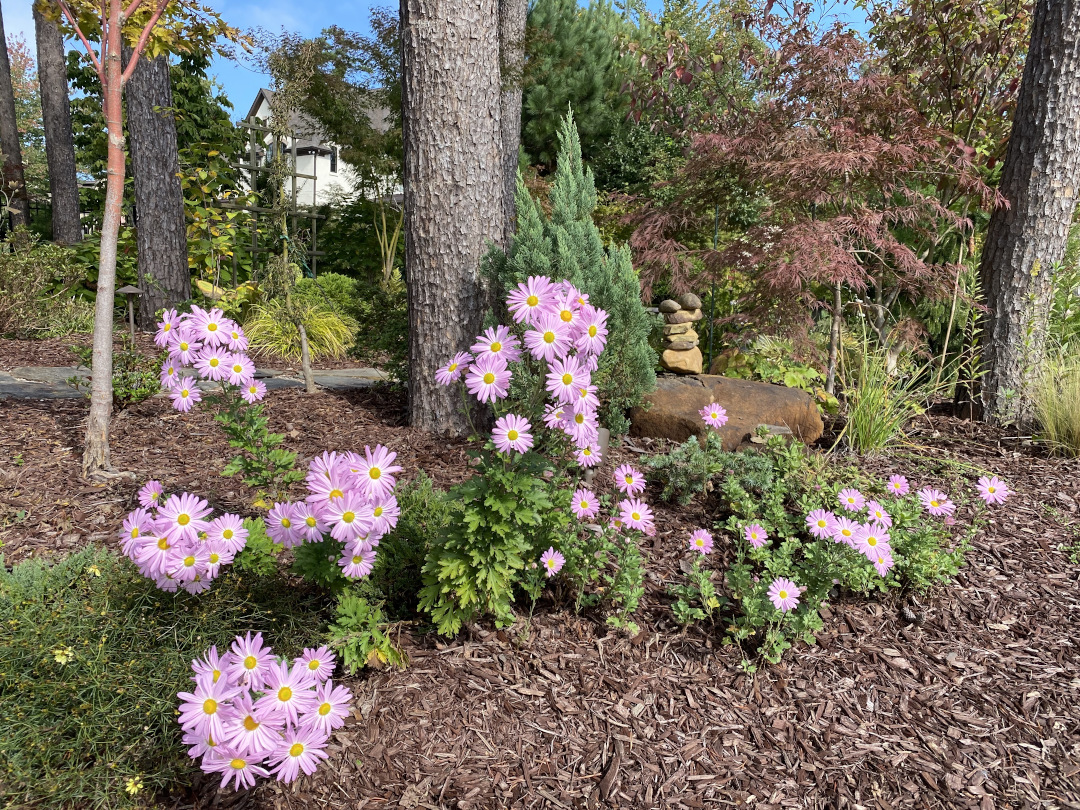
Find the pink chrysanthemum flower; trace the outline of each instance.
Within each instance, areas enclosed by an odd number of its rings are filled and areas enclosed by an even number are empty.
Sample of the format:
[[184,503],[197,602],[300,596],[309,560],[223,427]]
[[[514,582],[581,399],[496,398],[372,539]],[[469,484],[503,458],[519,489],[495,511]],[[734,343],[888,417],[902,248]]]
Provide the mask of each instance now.
[[835,528],[836,516],[830,511],[822,509],[818,509],[810,512],[806,518],[806,524],[812,536],[820,539],[829,538],[833,536]]
[[195,404],[201,401],[201,390],[194,379],[189,377],[184,377],[178,381],[170,393],[173,405],[177,410],[185,413],[190,411]]
[[540,562],[545,571],[545,574],[549,579],[559,572],[565,564],[565,557],[551,546],[549,549],[542,554],[540,558]]
[[274,542],[282,545],[286,548],[292,548],[303,543],[303,526],[296,518],[293,503],[276,503],[267,515],[264,521],[267,536]]
[[580,412],[568,415],[564,432],[571,437],[579,449],[592,444],[597,440],[599,427],[595,412]]
[[599,400],[597,394],[597,386],[591,384],[575,389],[571,401],[571,408],[574,413],[594,413],[599,407]]
[[853,548],[855,547],[856,538],[859,530],[859,524],[845,517],[836,517],[833,530],[832,537],[836,543],[843,543]]
[[150,480],[145,483],[143,487],[139,490],[137,497],[141,506],[147,508],[158,508],[163,490],[162,484],[156,480]]
[[579,488],[574,492],[572,497],[571,508],[573,512],[578,519],[589,519],[593,518],[598,514],[600,505],[598,500],[594,493],[590,490],[585,488]]
[[[176,545],[172,550],[172,563],[168,571],[176,581],[182,585],[195,581],[197,577],[205,574],[209,560],[209,550],[205,544],[201,543]],[[185,550],[182,546],[188,546]]]
[[246,355],[234,353],[228,359],[226,363],[225,370],[227,377],[227,381],[232,385],[240,387],[246,386],[253,381],[255,370],[255,365]]
[[[144,575],[157,578],[165,574],[170,563],[173,545],[168,538],[163,536],[157,537],[147,536],[142,543],[130,545],[130,550]],[[161,581],[156,580],[159,587],[165,587]],[[172,589],[175,590],[175,582]]]
[[722,427],[727,423],[728,419],[726,409],[722,407],[719,403],[713,402],[701,409],[699,412],[707,426],[718,428]]
[[231,323],[226,336],[225,345],[227,349],[233,352],[240,353],[246,352],[248,347],[248,341],[241,327],[234,323]]
[[203,760],[202,768],[205,773],[219,773],[223,774],[220,786],[224,790],[232,781],[234,790],[246,789],[254,787],[257,777],[269,777],[269,772],[259,764],[263,757],[256,757],[244,756],[237,752],[223,751],[219,752],[215,751]]
[[191,330],[181,326],[175,333],[169,348],[170,358],[176,361],[182,366],[188,366],[193,363],[202,347],[202,343]]
[[266,386],[261,380],[256,380],[251,382],[243,388],[241,396],[249,405],[262,400],[265,396],[267,391]]
[[387,534],[396,527],[400,514],[400,508],[396,498],[392,494],[372,501],[373,518],[372,532],[381,536]]
[[894,566],[894,561],[890,550],[887,549],[880,552],[878,555],[871,559],[873,566],[879,575],[885,577]]
[[169,345],[175,331],[179,325],[179,320],[176,309],[166,309],[162,314],[162,320],[157,323],[157,331],[155,335],[154,341],[156,345],[163,348]]
[[578,448],[575,457],[576,461],[583,467],[587,469],[594,467],[600,464],[602,460],[600,445],[594,442],[584,447]]
[[502,359],[496,356],[488,354],[480,358],[470,366],[465,381],[468,392],[474,395],[481,402],[492,402],[507,396],[511,376],[511,372]]
[[158,533],[166,537],[173,543],[180,541],[196,542],[200,533],[206,531],[209,525],[205,518],[211,514],[212,510],[204,499],[188,493],[182,493],[171,497],[159,509],[155,527]]
[[514,414],[506,414],[496,421],[492,434],[492,438],[497,450],[504,453],[512,451],[524,453],[532,447],[533,440],[530,423],[524,418]]
[[193,331],[203,343],[212,346],[219,346],[228,341],[229,333],[226,327],[231,325],[224,316],[223,312],[217,308],[206,311],[197,306],[193,306],[188,322]]
[[579,292],[571,286],[555,297],[553,308],[553,314],[569,328],[572,336],[578,335],[580,325],[580,305],[577,300]]
[[223,743],[235,754],[261,761],[271,752],[278,741],[285,725],[286,716],[257,710],[250,695],[245,692],[233,699],[228,719],[225,724]]
[[316,704],[312,710],[301,717],[300,723],[301,727],[311,727],[324,734],[329,734],[332,730],[342,727],[349,712],[349,705],[352,699],[352,692],[343,686],[335,686],[331,680],[326,680],[325,683],[320,683],[316,690]]
[[763,546],[768,539],[769,535],[761,525],[757,524],[749,524],[744,529],[744,538],[755,548],[759,548]]
[[318,767],[320,761],[328,758],[325,748],[327,740],[327,736],[314,727],[307,727],[288,730],[269,758],[269,764],[273,765],[272,772],[280,782],[289,783],[295,780],[301,771],[310,776]]
[[947,495],[933,488],[927,487],[918,491],[917,495],[924,509],[933,516],[939,517],[952,515],[955,511],[956,507],[949,499]]
[[469,364],[473,359],[471,355],[465,352],[459,352],[452,357],[445,365],[436,370],[435,377],[437,383],[441,385],[447,386],[458,380],[466,370]]
[[470,351],[478,357],[488,354],[502,358],[506,364],[519,360],[521,356],[520,343],[516,337],[511,334],[508,327],[501,325],[487,328],[482,335],[478,336],[475,343],[470,347]]
[[323,519],[321,509],[317,504],[306,501],[293,503],[293,522],[301,536],[303,542],[319,542],[323,540],[323,535],[331,530],[329,526]]
[[864,554],[872,563],[884,551],[889,550],[890,536],[882,531],[874,524],[866,524],[857,534],[855,540],[855,549]]
[[[356,474],[343,464],[331,471],[329,475],[325,477],[318,475],[309,475],[306,481],[310,495],[305,499],[321,509],[331,502],[337,501],[344,497],[345,493],[354,487]],[[355,458],[357,470],[359,470],[359,457]]]
[[303,667],[290,667],[284,661],[269,665],[263,683],[263,695],[254,703],[256,711],[267,717],[284,717],[287,723],[294,725],[299,724],[299,715],[312,709],[315,704],[315,678]]
[[248,689],[261,690],[268,670],[274,659],[273,653],[270,647],[264,646],[261,632],[253,636],[249,631],[244,638],[237,636],[230,649],[226,674],[230,681]]
[[869,521],[878,525],[886,529],[892,526],[893,521],[891,517],[884,507],[876,501],[872,500],[867,502],[866,507]]
[[799,599],[802,589],[789,579],[778,577],[773,581],[768,590],[768,597],[778,611],[787,612],[795,608],[799,603]]
[[342,542],[348,542],[370,531],[373,524],[373,508],[368,500],[358,491],[348,490],[342,498],[336,498],[328,502],[323,508],[323,517],[330,526],[331,537]]
[[224,658],[218,654],[217,647],[213,644],[203,658],[197,658],[192,661],[192,668],[195,674],[191,679],[197,684],[200,678],[208,678],[212,683],[216,683],[223,675],[226,663]]
[[635,498],[629,498],[619,502],[619,517],[622,523],[630,528],[639,530],[646,533],[653,525],[653,514],[649,506],[644,502]]
[[1004,503],[1011,493],[1007,485],[996,476],[986,477],[979,477],[977,488],[979,497],[983,499],[986,504],[993,505]]
[[577,358],[572,355],[564,358],[555,360],[549,364],[549,370],[547,377],[546,389],[553,399],[559,403],[570,404],[577,399],[577,391],[590,384],[589,374],[582,368]]
[[551,429],[561,429],[565,427],[565,418],[568,414],[569,410],[565,405],[559,404],[547,404],[545,408],[543,419],[545,425]]
[[550,363],[557,358],[565,357],[571,346],[570,333],[568,327],[554,315],[542,315],[536,321],[533,328],[525,333],[524,340],[526,346],[534,358]]
[[646,484],[644,476],[629,464],[623,464],[614,471],[613,475],[616,488],[620,491],[627,495],[637,495],[645,490]]
[[212,579],[218,576],[221,566],[232,563],[235,558],[236,552],[226,545],[219,541],[210,541],[205,544],[208,554],[208,558],[206,566],[206,575],[208,579]]
[[689,548],[694,551],[698,551],[703,555],[707,555],[713,550],[714,544],[713,536],[706,529],[698,529],[691,533],[689,540]]
[[342,570],[343,575],[349,578],[361,578],[369,575],[373,569],[376,556],[374,548],[366,548],[360,549],[354,548],[348,551],[337,561]]
[[516,289],[510,293],[507,299],[507,306],[516,323],[532,324],[541,315],[548,312],[552,309],[556,291],[556,287],[549,278],[542,276],[530,276],[525,283],[519,283]]
[[838,497],[840,505],[843,509],[853,512],[861,510],[866,505],[865,497],[857,489],[851,488],[847,488],[840,491]]
[[197,680],[194,692],[182,692],[177,694],[181,701],[179,721],[183,729],[187,732],[220,740],[224,739],[224,722],[228,717],[229,711],[228,702],[239,692],[226,679],[219,679],[216,683],[207,678]]
[[[123,522],[118,534],[119,538],[125,545],[137,545],[139,540],[145,535],[151,534],[154,530],[155,522],[148,509],[141,507],[130,512]],[[124,551],[127,556],[128,551]]]
[[373,450],[365,445],[363,458],[358,460],[356,472],[359,487],[369,499],[374,499],[384,497],[392,493],[396,482],[395,474],[401,472],[403,468],[399,465],[394,464],[397,454],[379,443]]
[[202,378],[214,381],[222,381],[227,375],[227,371],[230,355],[224,348],[216,346],[206,346],[195,360],[194,367]]
[[173,390],[177,384],[180,378],[180,368],[174,361],[166,361],[162,366],[159,376],[159,380],[161,387],[167,391]]
[[305,648],[300,656],[294,659],[294,665],[308,672],[317,683],[322,683],[332,676],[337,657],[325,645],[318,648]]
[[602,352],[606,344],[609,331],[606,326],[608,316],[607,312],[589,305],[584,305],[580,313],[579,331],[575,342],[575,346],[579,352],[595,357]]
[[888,478],[887,487],[888,491],[895,497],[901,497],[905,495],[910,491],[910,487],[907,478],[901,475],[893,475]]
[[206,530],[207,541],[220,543],[235,553],[243,549],[246,544],[249,532],[243,525],[243,521],[239,516],[232,514],[224,514],[211,521]]

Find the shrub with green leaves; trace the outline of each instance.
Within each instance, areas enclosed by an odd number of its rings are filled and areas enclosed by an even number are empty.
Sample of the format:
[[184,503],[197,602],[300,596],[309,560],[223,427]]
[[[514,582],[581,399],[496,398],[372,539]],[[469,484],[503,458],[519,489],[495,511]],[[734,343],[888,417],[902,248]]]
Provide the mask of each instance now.
[[[115,407],[122,409],[141,402],[155,395],[161,390],[160,373],[167,353],[163,352],[156,355],[144,355],[132,344],[129,337],[124,336],[122,349],[113,353],[113,370],[112,377],[113,399]],[[91,369],[93,349],[89,346],[72,346],[71,349],[79,359],[79,368]],[[76,376],[69,379],[68,383],[85,394],[89,399],[91,382],[90,377],[84,378]]]
[[0,714],[0,777],[6,802],[12,806],[100,808],[106,810],[146,805],[154,796],[183,786],[194,772],[176,720],[176,692],[190,689],[191,661],[215,644],[223,652],[238,632],[261,632],[280,655],[296,656],[320,629],[323,619],[317,604],[299,590],[282,588],[277,580],[225,572],[214,589],[199,596],[164,593],[114,552],[90,548],[51,564],[36,559],[17,564],[10,572],[0,564]]
[[74,285],[83,279],[86,271],[72,249],[43,241],[25,229],[19,228],[9,234],[0,244],[0,335],[12,334],[21,337],[39,337],[55,333],[55,307],[70,298],[69,292]]
[[690,438],[667,453],[653,455],[644,459],[645,472],[650,482],[661,485],[661,498],[667,502],[675,501],[684,506],[690,504],[695,496],[705,491],[712,492],[718,477],[735,477],[749,491],[762,491],[772,485],[773,467],[771,459],[753,450],[738,453],[723,451],[721,435],[713,431],[708,431],[704,448],[697,437]]
[[293,362],[300,361],[302,347],[298,324],[302,324],[306,332],[310,356],[314,360],[324,357],[338,358],[343,357],[351,344],[357,323],[349,316],[341,313],[332,303],[310,297],[293,296],[289,301],[275,298],[253,307],[243,325],[251,349]]
[[394,625],[386,620],[379,605],[371,603],[364,597],[350,591],[345,591],[338,598],[335,615],[328,632],[328,644],[340,657],[345,671],[353,675],[365,666],[386,666],[406,667],[408,659],[393,636]]

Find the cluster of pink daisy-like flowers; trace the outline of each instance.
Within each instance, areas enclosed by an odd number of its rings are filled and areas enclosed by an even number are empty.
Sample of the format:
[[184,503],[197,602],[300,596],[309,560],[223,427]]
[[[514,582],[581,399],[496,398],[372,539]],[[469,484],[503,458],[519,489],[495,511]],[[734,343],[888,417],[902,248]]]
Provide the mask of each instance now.
[[326,748],[331,731],[344,725],[352,695],[346,687],[335,686],[331,678],[336,658],[326,647],[307,649],[289,665],[264,644],[261,634],[238,637],[223,656],[213,646],[202,659],[193,660],[195,690],[180,693],[179,719],[190,758],[198,759],[204,773],[222,773],[222,788],[232,783],[236,789],[253,787],[257,778],[273,776],[284,783],[295,781],[301,771],[310,776],[327,757]]
[[[607,312],[588,304],[588,296],[568,282],[554,282],[545,276],[532,276],[509,294],[506,304],[515,322],[527,326],[521,341],[504,325],[489,328],[477,337],[469,352],[459,352],[436,372],[436,381],[445,386],[464,379],[466,390],[481,402],[494,402],[508,396],[512,374],[509,364],[521,359],[525,352],[547,365],[546,388],[550,401],[543,416],[547,428],[560,430],[572,439],[577,450],[576,459],[585,468],[600,463],[597,387],[591,383],[591,375],[598,367],[598,359],[607,341]],[[523,453],[533,446],[532,425],[522,416],[510,413],[500,417],[496,423],[493,440],[498,451]]]
[[[811,536],[821,539],[831,539],[835,542],[843,544],[863,554],[881,576],[885,576],[894,566],[888,530],[892,525],[892,519],[887,510],[875,500],[869,500],[856,488],[845,488],[838,494],[839,506],[852,516],[838,515],[831,511],[823,509],[812,510],[806,517],[805,522]],[[865,520],[857,520],[852,517],[863,517],[865,512]]]
[[208,589],[222,567],[232,562],[235,556],[246,544],[248,533],[239,515],[223,514],[211,519],[212,510],[204,499],[188,493],[173,494],[166,499],[159,481],[148,481],[138,493],[140,506],[127,515],[119,532],[123,553],[134,561],[143,575],[152,579],[163,591],[174,592],[181,588],[194,595]]
[[374,449],[366,446],[363,454],[352,452],[325,452],[310,463],[306,481],[309,494],[303,501],[275,503],[265,520],[268,537],[289,549],[307,542],[322,542],[327,534],[342,545],[338,564],[347,578],[364,577],[372,571],[380,539],[396,527],[400,511],[395,494],[396,477],[403,468],[394,463],[397,453],[377,444]]
[[255,379],[255,364],[246,354],[247,340],[241,327],[216,308],[208,310],[193,305],[191,313],[179,314],[172,308],[164,312],[155,337],[155,344],[168,350],[168,357],[162,368],[160,378],[162,387],[170,394],[175,408],[182,412],[189,412],[202,398],[201,382],[215,382],[239,388],[245,401],[253,403],[262,399],[266,392],[265,384]]

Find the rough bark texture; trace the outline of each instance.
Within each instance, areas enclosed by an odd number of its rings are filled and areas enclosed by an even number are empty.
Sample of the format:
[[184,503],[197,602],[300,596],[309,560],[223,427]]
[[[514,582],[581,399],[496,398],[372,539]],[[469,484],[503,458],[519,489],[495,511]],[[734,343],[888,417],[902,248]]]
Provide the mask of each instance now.
[[[24,178],[24,174],[17,123],[10,64],[6,45],[7,41],[2,19],[2,12],[0,12],[0,150],[3,154],[3,189],[9,200],[9,204],[13,211],[10,216],[13,227],[29,223],[29,211]],[[0,206],[0,213],[4,209]]]
[[501,127],[503,182],[502,200],[505,231],[501,246],[508,246],[515,229],[516,217],[515,204],[516,182],[520,141],[522,95],[522,79],[524,63],[524,40],[528,6],[528,0],[499,0],[499,39],[502,82],[501,101]]
[[986,421],[1027,423],[1031,421],[1030,387],[1043,359],[1052,282],[1052,265],[1063,258],[1080,182],[1080,24],[1080,8],[1075,0],[1039,0],[1034,11],[1031,40],[1010,141],[1004,162],[1000,191],[1010,204],[993,211],[981,260],[980,275],[987,308],[982,331],[984,376],[981,381],[981,395]]
[[82,235],[79,206],[79,195],[71,118],[65,54],[63,41],[57,25],[44,17],[35,8],[34,15],[39,79],[51,200],[52,240],[62,244],[74,244],[81,241]]
[[[188,300],[191,296],[190,273],[187,260],[186,229],[182,187],[178,177],[179,167],[176,125],[169,111],[173,105],[167,56],[140,59],[125,88],[132,168],[134,183],[140,296],[138,322],[144,328],[152,327],[156,311]],[[130,48],[124,47],[125,66],[130,58]]]
[[460,396],[455,389],[436,385],[435,370],[455,352],[468,347],[481,326],[483,294],[477,266],[490,241],[501,241],[504,235],[501,103],[497,0],[401,0],[405,164],[404,181],[406,268],[410,330],[409,414],[414,425],[443,434],[463,435],[468,427],[460,411]]

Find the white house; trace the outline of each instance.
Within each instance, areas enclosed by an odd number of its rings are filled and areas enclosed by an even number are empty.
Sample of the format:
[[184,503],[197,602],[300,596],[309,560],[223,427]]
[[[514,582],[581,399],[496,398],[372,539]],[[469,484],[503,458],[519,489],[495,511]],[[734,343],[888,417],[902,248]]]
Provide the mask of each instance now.
[[[338,146],[328,139],[317,124],[301,113],[294,113],[291,121],[292,141],[287,146],[295,161],[296,173],[296,201],[299,206],[320,205],[354,195],[358,189],[357,175],[351,166],[340,159]],[[270,102],[274,95],[272,90],[260,89],[248,112],[247,120],[254,118],[264,122],[270,121],[271,113]],[[381,133],[389,130],[388,111],[379,107],[367,112],[373,127]],[[273,140],[268,132],[262,142],[269,148]],[[400,188],[386,189],[390,197],[400,193]],[[259,157],[268,158],[268,152]]]

